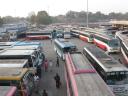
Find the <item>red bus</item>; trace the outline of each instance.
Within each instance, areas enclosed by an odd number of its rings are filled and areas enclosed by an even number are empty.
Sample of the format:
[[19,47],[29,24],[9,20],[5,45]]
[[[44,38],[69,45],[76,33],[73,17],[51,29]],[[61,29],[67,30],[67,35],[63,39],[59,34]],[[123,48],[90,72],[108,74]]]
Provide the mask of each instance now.
[[70,54],[68,54],[70,53],[66,54],[66,60],[65,75],[67,86],[67,96],[116,96],[113,93],[106,84],[103,80],[98,74],[96,71],[91,65],[87,59],[88,58],[85,58],[81,52],[75,52]]

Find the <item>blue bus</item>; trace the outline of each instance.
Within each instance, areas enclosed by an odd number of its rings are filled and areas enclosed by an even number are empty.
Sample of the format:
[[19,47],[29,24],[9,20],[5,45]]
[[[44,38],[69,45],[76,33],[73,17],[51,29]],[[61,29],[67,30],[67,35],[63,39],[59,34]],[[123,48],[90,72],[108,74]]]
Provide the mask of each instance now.
[[69,52],[76,51],[77,48],[75,47],[77,46],[72,43],[64,39],[55,39],[54,44],[54,49],[56,52],[60,57],[61,58],[64,60],[65,58],[65,53]]

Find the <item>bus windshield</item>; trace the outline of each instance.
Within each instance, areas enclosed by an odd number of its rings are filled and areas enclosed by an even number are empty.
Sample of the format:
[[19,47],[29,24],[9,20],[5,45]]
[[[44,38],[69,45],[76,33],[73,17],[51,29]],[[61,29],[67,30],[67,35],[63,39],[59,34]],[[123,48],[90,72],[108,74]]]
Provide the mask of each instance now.
[[128,72],[109,72],[111,73],[107,73],[107,82],[110,86],[111,84],[114,85],[127,84],[128,84]]
[[70,52],[71,50],[71,48],[69,47],[65,47],[63,50],[63,52]]
[[121,45],[120,44],[118,40],[116,39],[111,40],[109,41],[109,45],[112,47],[116,47]]

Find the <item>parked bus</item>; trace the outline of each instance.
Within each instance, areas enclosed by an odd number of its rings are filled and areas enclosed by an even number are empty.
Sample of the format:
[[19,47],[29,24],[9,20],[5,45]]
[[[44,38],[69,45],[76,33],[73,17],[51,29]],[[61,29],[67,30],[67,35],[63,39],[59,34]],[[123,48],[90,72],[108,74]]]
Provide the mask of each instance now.
[[68,27],[68,26],[64,28],[64,38],[67,39],[71,38],[71,32],[70,31],[71,27]]
[[24,41],[20,41],[22,42],[18,42],[13,45],[16,46],[28,46],[33,45],[34,47],[34,45],[39,47],[39,50],[43,51],[41,50],[43,50],[41,42],[34,42]]
[[71,33],[69,32],[64,32],[64,38],[67,39],[71,38]]
[[79,38],[84,41],[92,43],[94,38],[92,33],[87,31],[74,30],[72,30],[71,33],[75,35],[75,34],[78,35]]
[[41,46],[35,45],[26,45],[24,46],[14,46],[11,48],[8,49],[11,50],[35,50],[35,51],[37,55],[37,60],[39,60],[39,64],[37,65],[40,65],[44,62],[45,58],[45,56],[40,47]]
[[72,36],[78,38],[79,38],[79,34],[78,30],[72,30],[70,31]]
[[16,86],[17,88],[17,92],[16,96],[31,96],[35,85],[34,86],[34,81],[33,74],[32,70],[30,70],[26,68],[0,68],[0,85],[3,86]]
[[87,59],[88,58],[85,58],[81,52],[73,52],[75,53],[67,54],[66,55],[66,65],[65,70],[66,68],[65,75],[67,86],[67,96],[116,96],[113,93],[103,80],[98,74]]
[[64,57],[65,53],[73,51],[77,50],[76,49],[76,45],[75,45],[72,43],[64,39],[55,39],[54,44],[54,49],[56,53],[57,51],[57,53],[60,57],[61,58],[64,60],[65,59],[65,55]]
[[0,50],[4,50],[5,49],[10,48],[15,44],[19,42],[0,42]]
[[103,49],[109,53],[114,52],[120,52],[120,44],[119,40],[115,38],[104,34],[105,35],[101,34],[103,35],[99,34],[94,34],[94,43],[99,47],[102,49]]
[[16,50],[6,49],[8,50],[1,51],[0,54],[0,59],[6,59],[4,60],[11,59],[27,59],[29,63],[28,62],[30,68],[31,67],[37,67],[39,65],[39,61],[37,52],[34,50]]
[[92,33],[91,33],[87,31],[80,31],[79,34],[79,38],[84,41],[92,43],[94,38]]
[[127,68],[122,64],[121,64],[116,60],[110,56],[105,53],[105,52],[93,45],[94,46],[90,45],[92,46],[86,46],[83,51],[84,55],[88,58],[91,63],[95,68],[100,75],[112,90],[117,96],[127,96],[128,92],[128,68]]
[[13,67],[18,68],[29,68],[28,60],[26,59],[0,59],[0,68],[15,68]]
[[16,96],[17,88],[14,86],[0,86],[0,96]]
[[116,35],[115,35],[117,39],[121,40],[120,41],[121,47],[121,53],[122,53],[124,58],[124,62],[126,65],[127,67],[128,65],[128,31],[119,31],[121,32],[116,32]]

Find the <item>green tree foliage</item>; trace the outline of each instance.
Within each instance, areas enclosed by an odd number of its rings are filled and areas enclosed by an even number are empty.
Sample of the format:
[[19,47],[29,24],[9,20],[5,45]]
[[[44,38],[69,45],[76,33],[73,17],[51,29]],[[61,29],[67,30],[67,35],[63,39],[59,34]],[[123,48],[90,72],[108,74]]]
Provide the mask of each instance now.
[[36,20],[37,25],[38,24],[42,24],[47,25],[51,23],[52,22],[51,18],[46,11],[40,11],[37,13]]
[[30,18],[30,21],[32,24],[36,23],[36,15],[32,15]]
[[4,24],[9,23],[13,23],[25,20],[25,18],[19,17],[6,16],[4,17],[3,18],[3,22]]
[[0,16],[0,28],[3,24],[3,20]]

